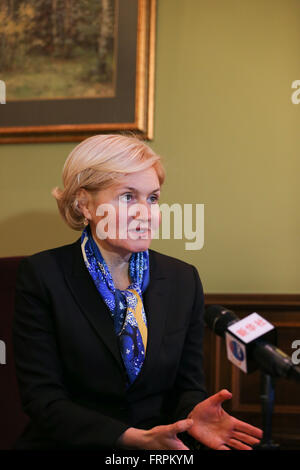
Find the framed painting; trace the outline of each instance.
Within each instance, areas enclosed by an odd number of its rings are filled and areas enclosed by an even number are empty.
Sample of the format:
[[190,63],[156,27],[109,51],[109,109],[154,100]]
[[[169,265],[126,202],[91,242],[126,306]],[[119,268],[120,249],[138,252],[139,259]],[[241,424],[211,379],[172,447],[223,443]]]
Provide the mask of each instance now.
[[132,131],[150,140],[153,136],[156,0],[0,0],[1,5],[0,18],[0,80],[5,85],[6,99],[0,107],[0,143],[78,141],[93,134],[107,132]]

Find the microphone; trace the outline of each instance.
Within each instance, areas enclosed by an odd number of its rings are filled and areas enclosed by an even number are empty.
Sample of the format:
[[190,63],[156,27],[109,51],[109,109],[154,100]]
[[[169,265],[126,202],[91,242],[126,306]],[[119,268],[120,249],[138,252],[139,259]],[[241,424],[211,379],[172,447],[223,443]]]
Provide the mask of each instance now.
[[253,313],[240,320],[234,312],[219,305],[212,305],[205,309],[205,313],[204,318],[207,325],[214,333],[226,340],[226,344],[227,356],[230,361],[246,373],[250,373],[259,368],[265,373],[273,377],[286,377],[284,378],[300,381],[300,368],[293,364],[292,359],[285,353],[276,347],[277,339],[276,329],[272,324],[256,313]]

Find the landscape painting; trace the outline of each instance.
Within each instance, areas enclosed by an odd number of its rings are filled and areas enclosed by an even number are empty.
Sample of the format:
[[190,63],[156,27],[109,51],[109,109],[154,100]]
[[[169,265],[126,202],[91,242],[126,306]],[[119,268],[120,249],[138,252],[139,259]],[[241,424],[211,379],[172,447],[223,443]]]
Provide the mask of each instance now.
[[0,0],[0,81],[6,89],[6,102],[0,105],[0,143],[78,141],[99,132],[134,132],[151,139],[153,135],[154,99],[156,7],[156,0]]
[[115,52],[116,37],[117,31],[115,27],[115,12],[116,4],[115,0],[0,0],[1,7],[0,14],[0,75],[5,78],[8,102],[12,100],[82,97],[105,97],[114,96]]

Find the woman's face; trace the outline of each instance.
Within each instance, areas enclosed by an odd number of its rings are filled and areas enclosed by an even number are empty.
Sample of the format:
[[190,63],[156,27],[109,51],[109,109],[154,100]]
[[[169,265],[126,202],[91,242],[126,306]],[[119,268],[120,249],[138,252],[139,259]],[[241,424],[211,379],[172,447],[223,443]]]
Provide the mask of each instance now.
[[160,185],[156,170],[152,167],[148,169],[124,176],[121,180],[107,188],[98,192],[92,199],[89,209],[91,217],[90,222],[92,233],[100,247],[102,246],[109,250],[116,251],[123,255],[127,253],[144,251],[148,249],[155,232],[157,231],[161,220],[159,207]]

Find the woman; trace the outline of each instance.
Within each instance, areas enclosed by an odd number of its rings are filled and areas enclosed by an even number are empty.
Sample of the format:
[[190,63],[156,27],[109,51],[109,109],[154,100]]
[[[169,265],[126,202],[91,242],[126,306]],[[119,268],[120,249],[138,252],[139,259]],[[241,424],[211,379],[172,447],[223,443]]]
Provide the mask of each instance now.
[[13,334],[16,368],[23,408],[32,420],[15,445],[15,449],[183,449],[188,449],[183,436],[189,436],[206,446],[217,449],[248,449],[262,437],[260,430],[229,416],[221,407],[222,402],[232,396],[226,389],[209,398],[206,397],[202,366],[203,292],[197,269],[192,265],[149,249],[151,238],[160,224],[159,197],[165,174],[160,158],[147,145],[136,138],[117,135],[99,135],[83,140],[70,154],[63,168],[64,189],[55,188],[52,193],[56,199],[60,213],[71,228],[83,232],[75,243],[38,253],[22,260],[18,273]]

